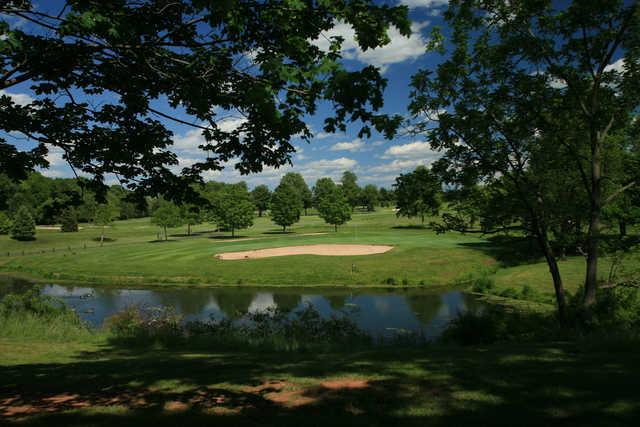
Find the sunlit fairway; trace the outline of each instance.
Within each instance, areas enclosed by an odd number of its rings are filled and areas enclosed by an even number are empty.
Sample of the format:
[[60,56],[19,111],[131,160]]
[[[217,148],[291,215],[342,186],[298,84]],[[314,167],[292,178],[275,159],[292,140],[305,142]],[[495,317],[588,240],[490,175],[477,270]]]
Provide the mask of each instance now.
[[[0,273],[15,273],[50,282],[78,282],[109,285],[121,284],[134,285],[160,284],[310,286],[315,285],[362,286],[388,286],[391,282],[399,286],[464,286],[470,276],[479,272],[494,273],[498,289],[512,287],[518,290],[525,284],[550,297],[553,289],[543,260],[528,256],[514,260],[510,249],[476,235],[463,235],[456,233],[438,234],[419,226],[419,222],[396,217],[392,210],[382,208],[373,213],[355,213],[352,221],[335,232],[316,215],[303,216],[301,221],[284,234],[265,217],[256,218],[255,225],[231,239],[229,233],[216,232],[211,224],[203,224],[192,228],[193,236],[186,236],[186,227],[173,229],[168,242],[157,241],[158,228],[150,224],[148,218],[116,222],[105,234],[110,240],[101,247],[95,239],[99,236],[99,229],[86,223],[78,233],[64,233],[50,229],[38,229],[36,242],[17,242],[0,235]],[[213,256],[220,253],[299,245],[332,244],[355,244],[393,245],[394,249],[384,254],[336,257],[305,255],[234,261],[221,261]],[[569,289],[574,290],[581,284],[584,262],[576,256],[560,263]],[[603,275],[607,273],[606,259],[601,270]]]

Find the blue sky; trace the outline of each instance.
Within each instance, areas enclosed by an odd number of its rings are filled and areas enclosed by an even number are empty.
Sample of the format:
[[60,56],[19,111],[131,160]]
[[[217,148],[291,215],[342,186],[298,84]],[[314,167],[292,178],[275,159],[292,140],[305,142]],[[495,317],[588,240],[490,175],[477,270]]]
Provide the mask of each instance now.
[[[323,113],[328,106],[322,106],[316,116],[309,118],[308,122],[316,135],[309,144],[302,141],[294,141],[297,151],[293,158],[293,165],[276,169],[266,168],[262,173],[242,176],[233,167],[233,161],[222,171],[210,172],[205,175],[206,180],[233,182],[244,180],[252,187],[264,183],[273,188],[284,173],[294,171],[302,174],[311,187],[318,178],[326,176],[338,179],[344,170],[351,170],[357,174],[361,185],[372,183],[376,185],[389,187],[400,173],[407,172],[422,164],[427,165],[437,158],[438,154],[430,150],[428,144],[419,138],[401,135],[389,141],[374,132],[369,139],[358,139],[357,134],[358,126],[351,126],[346,133],[328,134],[322,132]],[[432,68],[441,58],[436,53],[425,53],[425,46],[433,25],[444,27],[442,15],[448,0],[400,0],[396,2],[409,6],[413,32],[410,38],[402,37],[394,27],[390,30],[391,43],[379,49],[362,51],[353,40],[353,31],[348,25],[338,24],[327,36],[340,35],[344,37],[343,54],[346,65],[355,68],[371,64],[379,67],[389,81],[385,96],[384,112],[406,116],[409,99],[409,83],[412,74],[420,68]],[[169,121],[162,120],[174,133],[174,151],[180,160],[178,170],[204,157],[204,153],[196,147],[203,141],[199,130]],[[52,177],[69,177],[73,176],[60,151],[52,150],[48,157],[52,167],[41,172]],[[16,102],[27,103],[33,96],[27,83],[2,92],[13,97]],[[25,149],[30,145],[28,141],[12,140],[10,136],[7,141]],[[223,120],[225,126],[234,127],[240,118],[230,117]],[[37,7],[47,7],[47,2],[42,2]],[[397,0],[387,0],[386,4],[393,4]],[[115,178],[109,178],[110,183],[116,183]]]

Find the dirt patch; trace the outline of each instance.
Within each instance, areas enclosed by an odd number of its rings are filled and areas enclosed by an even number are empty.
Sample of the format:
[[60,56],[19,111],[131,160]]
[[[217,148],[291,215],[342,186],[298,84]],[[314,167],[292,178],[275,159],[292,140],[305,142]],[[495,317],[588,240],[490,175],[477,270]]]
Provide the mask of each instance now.
[[236,252],[231,252],[216,254],[215,257],[222,260],[237,260],[263,258],[296,255],[310,255],[333,256],[343,256],[366,255],[378,254],[387,252],[394,248],[393,246],[383,245],[368,245],[346,244],[319,244],[315,245],[292,246]]
[[341,379],[337,380],[334,380],[322,382],[320,385],[325,388],[333,390],[338,389],[361,389],[369,387],[369,384],[367,380],[357,379]]

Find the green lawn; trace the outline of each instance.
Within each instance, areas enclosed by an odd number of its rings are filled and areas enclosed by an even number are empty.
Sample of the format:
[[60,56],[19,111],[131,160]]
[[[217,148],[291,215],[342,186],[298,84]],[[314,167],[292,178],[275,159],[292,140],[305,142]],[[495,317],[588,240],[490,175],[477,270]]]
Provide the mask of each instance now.
[[280,425],[363,425],[371,426],[406,425],[426,426],[479,425],[514,425],[603,426],[632,425],[640,414],[640,401],[637,385],[640,380],[640,352],[607,348],[585,351],[575,344],[518,345],[465,348],[454,347],[386,348],[362,352],[315,354],[252,352],[203,352],[156,350],[131,350],[115,348],[98,339],[87,343],[58,343],[0,339],[0,416],[12,415],[3,421],[20,425],[110,426],[115,425]]
[[[451,233],[440,235],[421,227],[414,221],[396,217],[390,209],[381,209],[374,213],[355,213],[352,221],[336,233],[316,215],[306,216],[285,235],[265,217],[257,218],[254,226],[241,232],[241,237],[252,240],[227,239],[229,233],[214,233],[209,223],[194,227],[194,236],[185,236],[186,227],[175,229],[169,242],[156,242],[158,229],[145,218],[118,222],[108,229],[107,236],[112,240],[100,248],[95,240],[100,230],[84,223],[78,233],[64,233],[54,230],[39,229],[34,242],[18,242],[0,235],[0,272],[21,274],[42,280],[58,282],[67,281],[110,285],[175,284],[206,285],[244,285],[301,286],[320,285],[381,286],[391,277],[399,284],[435,286],[456,284],[469,278],[469,274],[482,270],[496,271],[497,289],[512,287],[519,289],[526,283],[548,297],[553,293],[546,264],[540,260],[523,260],[504,262],[505,248],[476,236]],[[386,254],[346,257],[303,256],[234,261],[224,261],[213,258],[215,254],[222,252],[319,243],[391,244],[395,248]],[[584,265],[582,258],[572,258],[560,264],[569,290],[575,290],[581,284]],[[606,259],[602,270],[605,275],[607,264]]]

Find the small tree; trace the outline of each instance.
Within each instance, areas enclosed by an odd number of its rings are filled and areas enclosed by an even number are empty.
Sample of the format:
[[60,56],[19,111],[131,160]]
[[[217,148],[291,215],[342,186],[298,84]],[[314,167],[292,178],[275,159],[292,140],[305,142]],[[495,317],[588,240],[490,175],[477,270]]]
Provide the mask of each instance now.
[[406,174],[402,174],[397,178],[394,185],[396,197],[397,216],[420,217],[423,225],[426,214],[437,215],[441,202],[441,184],[437,176],[424,166],[418,166],[413,172]]
[[160,200],[158,206],[153,213],[151,218],[151,222],[163,229],[165,240],[168,240],[167,228],[173,228],[181,226],[184,223],[179,208],[174,204],[164,200]]
[[361,201],[362,205],[366,208],[368,212],[374,212],[375,208],[379,201],[379,193],[378,189],[375,185],[369,184],[364,187],[361,193]]
[[356,174],[350,171],[345,171],[342,176],[341,183],[341,187],[343,192],[353,210],[357,206],[360,200],[360,196],[361,190],[357,184],[357,178]]
[[251,201],[251,197],[245,185],[226,185],[217,193],[213,203],[212,218],[217,224],[219,228],[230,230],[233,238],[235,236],[235,230],[247,228],[253,225],[255,206]]
[[300,173],[287,173],[281,178],[280,184],[289,185],[297,191],[302,202],[303,207],[306,217],[308,208],[312,207],[312,194],[302,176]]
[[31,214],[27,208],[23,206],[17,210],[14,216],[10,234],[11,239],[22,241],[35,240],[36,229],[35,228],[35,222]]
[[195,225],[201,224],[203,221],[203,215],[199,207],[195,205],[191,204],[182,204],[181,207],[181,213],[183,221],[187,226],[187,235],[191,237],[191,227]]
[[352,209],[341,189],[334,185],[334,187],[323,196],[318,205],[318,210],[320,217],[324,219],[326,223],[333,225],[336,233],[338,229],[338,225],[342,225],[351,219],[351,211]]
[[110,225],[117,216],[117,210],[118,209],[107,203],[97,205],[94,213],[93,220],[94,225],[101,226],[100,246],[104,246],[103,245],[105,234],[105,227]]
[[283,232],[285,232],[287,227],[299,221],[302,209],[303,209],[303,202],[299,194],[292,186],[281,183],[275,190],[272,196],[270,208],[272,221],[276,224],[282,226]]
[[62,211],[60,216],[61,232],[78,232],[78,223],[77,214],[74,208],[67,208]]
[[321,200],[337,186],[332,179],[328,177],[324,177],[319,179],[318,179],[312,191],[312,196],[313,206],[318,207]]
[[271,198],[271,192],[266,185],[260,185],[255,187],[251,193],[252,200],[258,211],[258,216],[262,217],[263,212],[264,212],[268,209]]
[[4,212],[0,212],[0,235],[4,235],[9,234],[9,233],[11,229],[11,222],[9,218]]

